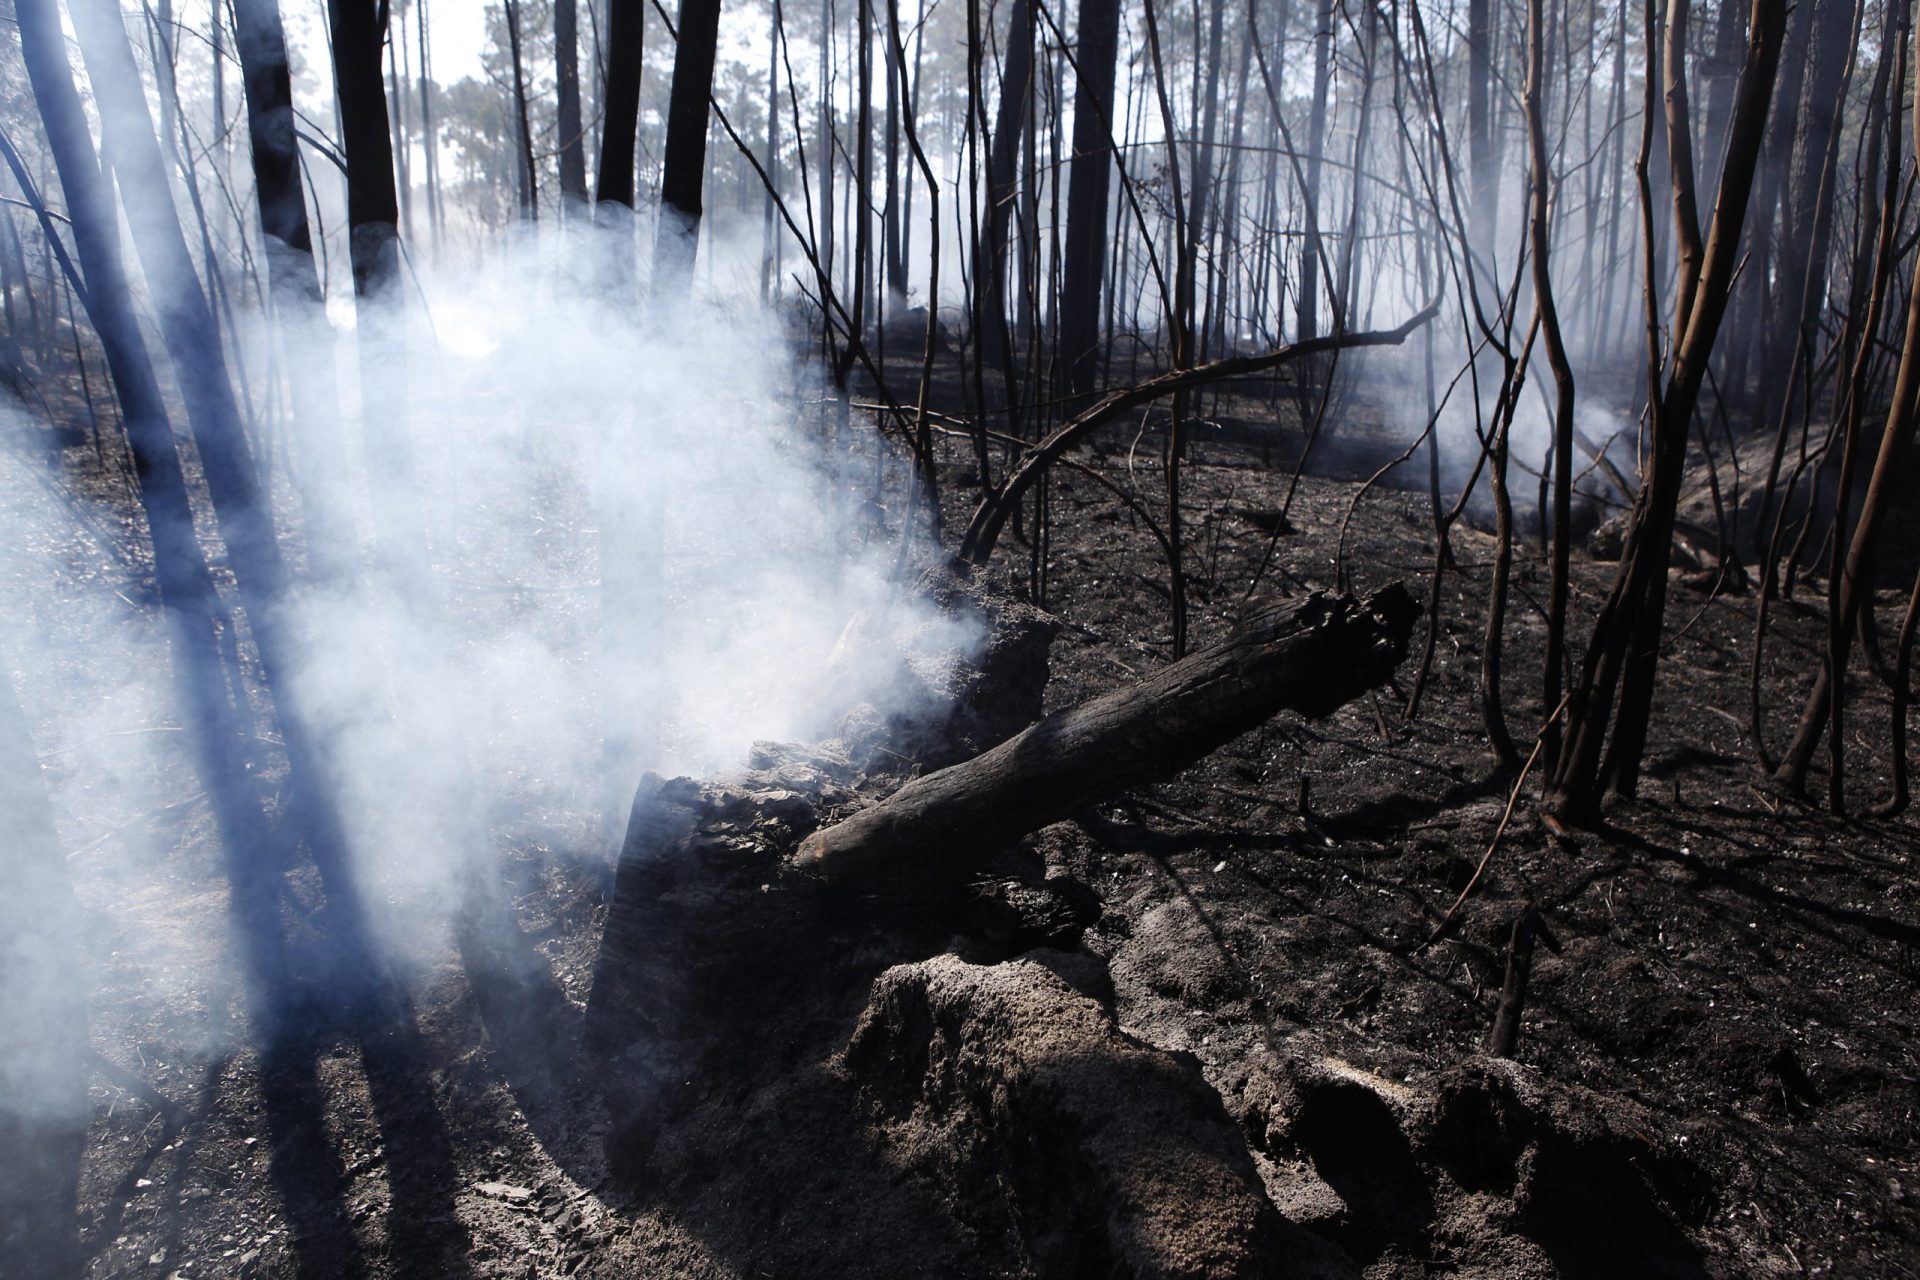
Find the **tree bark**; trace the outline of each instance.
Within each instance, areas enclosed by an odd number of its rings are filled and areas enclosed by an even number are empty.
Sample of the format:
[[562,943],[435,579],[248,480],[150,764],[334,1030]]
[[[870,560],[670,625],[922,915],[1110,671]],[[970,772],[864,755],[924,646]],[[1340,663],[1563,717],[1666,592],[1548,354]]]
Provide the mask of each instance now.
[[596,202],[602,205],[613,204],[632,210],[635,205],[635,165],[639,107],[644,55],[644,0],[610,0],[603,110],[602,142],[596,185]]
[[1872,810],[1876,817],[1887,818],[1896,816],[1905,811],[1910,803],[1909,769],[1906,757],[1908,712],[1911,701],[1911,679],[1916,632],[1920,630],[1920,572],[1917,572],[1897,639],[1890,717],[1890,768],[1892,780],[1892,794]]
[[1785,369],[1802,334],[1803,299],[1823,281],[1830,244],[1830,220],[1823,208],[1821,176],[1829,143],[1841,124],[1839,104],[1849,60],[1845,48],[1851,27],[1853,5],[1846,0],[1822,0],[1814,7],[1812,37],[1807,58],[1806,109],[1798,114],[1804,122],[1799,136],[1781,220],[1776,276],[1785,288],[1774,315],[1790,319],[1773,324],[1762,369]]
[[1008,240],[1014,205],[1018,147],[1028,105],[1033,64],[1033,0],[1014,0],[1008,35],[998,108],[990,145],[987,172],[987,227],[984,247],[987,259],[977,265],[982,295],[979,308],[985,327],[978,340],[983,344],[985,361],[1006,375],[1008,407],[1014,402],[1010,333],[1006,303]]
[[[1558,707],[1562,683],[1569,587],[1575,387],[1574,376],[1561,331],[1551,273],[1551,184],[1545,112],[1544,14],[1542,0],[1529,0],[1527,11],[1528,54],[1525,96],[1529,150],[1530,194],[1529,227],[1536,311],[1556,389],[1553,442],[1553,504],[1549,594],[1542,702],[1546,708]],[[1547,761],[1557,759],[1560,737],[1558,719],[1546,727]]]
[[531,221],[538,219],[538,178],[525,76],[519,0],[503,0],[503,13],[509,40],[513,95],[519,144],[519,203],[521,215]]
[[1063,395],[1081,399],[1093,394],[1100,361],[1100,306],[1106,254],[1109,190],[1113,165],[1112,114],[1120,5],[1117,0],[1081,0],[1075,65],[1077,74],[1058,346]]
[[915,779],[886,800],[804,840],[793,858],[799,868],[833,881],[847,881],[909,861],[916,870],[948,869],[1132,786],[1167,777],[1285,709],[1322,717],[1386,680],[1403,657],[1419,607],[1397,583],[1364,602],[1322,593],[1256,608],[1223,641],[1164,668],[1137,686],[1121,689],[1045,719],[973,760]]
[[652,291],[655,299],[682,296],[690,285],[697,250],[706,155],[706,140],[721,0],[681,0],[675,62],[667,128]]
[[[1861,608],[1871,607],[1873,587],[1867,572],[1879,528],[1888,507],[1896,500],[1900,470],[1920,420],[1920,270],[1918,266],[1909,292],[1904,337],[1896,379],[1871,476],[1849,542],[1834,605],[1837,633],[1806,701],[1795,740],[1780,764],[1776,779],[1796,790],[1802,789],[1814,751],[1839,704],[1834,696],[1836,680],[1844,678],[1844,669],[1859,622]],[[1920,156],[1920,91],[1915,91],[1912,122],[1915,153]],[[1846,536],[1844,530],[1836,530],[1835,538]]]
[[242,67],[258,206],[270,249],[277,243],[305,255],[305,280],[298,282],[318,294],[318,280],[312,266],[312,245],[299,167],[288,57],[277,0],[235,0],[235,45]]
[[1468,0],[1468,132],[1470,180],[1470,222],[1468,230],[1469,254],[1482,255],[1490,265],[1497,231],[1498,206],[1497,201],[1499,160],[1492,129],[1492,98],[1494,87],[1494,0]]
[[382,66],[385,7],[374,0],[329,0],[336,89],[347,169],[349,245],[357,294],[378,297],[399,275],[398,232],[399,215],[392,142]]
[[584,138],[580,97],[576,0],[555,0],[553,14],[556,65],[557,123],[559,134],[559,180],[563,203],[583,203],[587,197]]
[[1305,226],[1299,260],[1297,312],[1297,339],[1304,340],[1318,336],[1320,328],[1318,304],[1321,273],[1324,269],[1320,222],[1321,176],[1326,141],[1328,101],[1332,88],[1335,0],[1321,0],[1316,21],[1313,95],[1309,109],[1309,124],[1303,183],[1303,194]]
[[[1749,51],[1736,99],[1717,207],[1707,236],[1701,236],[1692,184],[1691,130],[1682,75],[1686,0],[1670,0],[1667,40],[1667,104],[1679,267],[1674,314],[1675,348],[1664,372],[1664,386],[1652,408],[1652,469],[1637,499],[1622,565],[1598,619],[1569,704],[1567,744],[1547,790],[1544,808],[1560,820],[1580,824],[1597,818],[1601,784],[1620,794],[1634,794],[1648,730],[1661,641],[1673,528],[1691,423],[1739,260],[1746,209],[1766,121],[1785,22],[1784,0],[1754,0]],[[1657,372],[1655,338],[1650,330],[1649,368]]]

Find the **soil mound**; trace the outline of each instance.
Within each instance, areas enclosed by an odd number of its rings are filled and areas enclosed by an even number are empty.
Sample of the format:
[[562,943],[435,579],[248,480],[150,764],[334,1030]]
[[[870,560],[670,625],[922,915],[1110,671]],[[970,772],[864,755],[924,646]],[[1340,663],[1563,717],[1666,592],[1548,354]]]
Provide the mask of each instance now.
[[980,1233],[1010,1239],[1041,1274],[1216,1278],[1301,1273],[1281,1264],[1281,1223],[1264,1193],[1249,1153],[1192,1058],[1156,1050],[1120,1032],[1107,1008],[1075,987],[1071,979],[1098,989],[1105,972],[1085,955],[1046,952],[998,965],[970,965],[949,954],[882,973],[840,1061],[861,1089],[881,1150],[916,1178],[938,1188],[954,1213]]

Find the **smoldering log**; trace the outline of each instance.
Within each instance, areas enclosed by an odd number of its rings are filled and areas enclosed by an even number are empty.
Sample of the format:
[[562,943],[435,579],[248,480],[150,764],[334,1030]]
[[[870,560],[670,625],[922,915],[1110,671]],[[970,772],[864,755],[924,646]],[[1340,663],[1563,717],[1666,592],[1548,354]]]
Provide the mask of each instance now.
[[[938,953],[959,933],[971,937],[982,895],[942,890],[990,863],[1019,837],[1132,786],[1168,776],[1284,709],[1323,716],[1386,680],[1404,656],[1419,607],[1397,584],[1365,601],[1322,593],[1258,607],[1226,638],[1141,682],[1041,720],[966,762],[926,775],[833,827],[816,831],[817,816],[855,804],[860,771],[830,744],[759,744],[743,770],[702,781],[649,777],[639,789],[618,867],[583,1030],[608,1107],[608,1154],[624,1173],[638,1175],[649,1163],[663,1119],[710,1090],[734,1087],[773,1057],[792,1067],[833,1037],[884,967]],[[1073,916],[1072,893],[1048,880],[1034,894],[1053,894]],[[1034,945],[1074,945],[1065,937]]]
[[1144,681],[1047,717],[980,756],[914,780],[884,800],[806,838],[792,860],[797,867],[835,882],[890,866],[918,866],[930,871],[1004,844],[1131,787],[1167,777],[1284,710],[1322,717],[1384,682],[1404,657],[1419,607],[1397,582],[1363,602],[1322,592],[1257,607],[1223,641],[1166,667]]

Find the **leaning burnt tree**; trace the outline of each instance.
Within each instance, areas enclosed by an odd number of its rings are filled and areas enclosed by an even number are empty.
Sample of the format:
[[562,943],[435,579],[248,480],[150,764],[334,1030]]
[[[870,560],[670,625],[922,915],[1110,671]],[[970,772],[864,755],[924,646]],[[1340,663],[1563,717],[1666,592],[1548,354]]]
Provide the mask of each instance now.
[[[1739,80],[1714,213],[1703,237],[1698,212],[1685,70],[1687,0],[1669,0],[1665,38],[1666,120],[1679,260],[1672,317],[1673,346],[1665,361],[1660,360],[1657,290],[1651,267],[1647,275],[1650,467],[1637,497],[1619,570],[1598,619],[1569,701],[1566,742],[1543,799],[1546,811],[1563,822],[1586,823],[1596,819],[1603,790],[1630,796],[1635,792],[1648,733],[1663,627],[1674,527],[1692,421],[1738,268],[1747,205],[1766,124],[1786,18],[1784,0],[1753,0],[1747,58]],[[1651,193],[1646,170],[1648,146],[1643,145],[1640,164],[1646,262],[1655,258]],[[1654,47],[1654,26],[1649,5],[1648,48]]]
[[[193,767],[204,790],[226,857],[235,915],[243,940],[255,1010],[271,1035],[271,1016],[285,1004],[287,973],[281,962],[274,853],[280,844],[266,813],[247,746],[255,735],[239,696],[241,674],[221,634],[233,625],[194,527],[189,487],[168,407],[142,328],[120,252],[119,217],[86,121],[54,0],[21,0],[16,6],[23,55],[68,208],[88,317],[99,336],[135,466],[136,494],[151,542],[154,577],[167,626],[168,652]],[[125,41],[110,25],[102,34]]]

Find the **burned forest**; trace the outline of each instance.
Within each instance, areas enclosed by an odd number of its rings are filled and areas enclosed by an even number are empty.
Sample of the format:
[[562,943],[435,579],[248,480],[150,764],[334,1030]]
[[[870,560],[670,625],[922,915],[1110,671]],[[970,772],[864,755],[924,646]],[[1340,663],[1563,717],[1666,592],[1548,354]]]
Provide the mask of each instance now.
[[0,0],[0,1280],[1058,1277],[1565,1280],[1828,1276],[1920,1280],[1920,836],[1911,727],[1920,600],[1920,44],[1910,0]]

